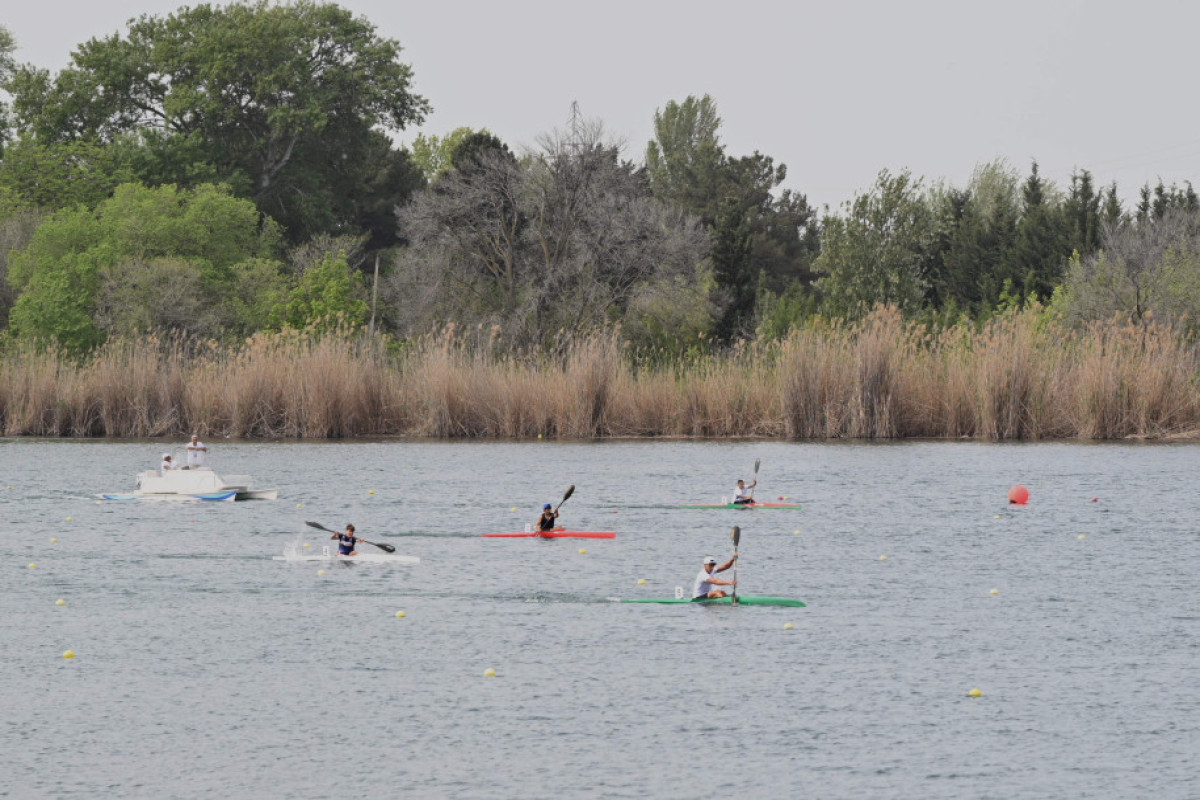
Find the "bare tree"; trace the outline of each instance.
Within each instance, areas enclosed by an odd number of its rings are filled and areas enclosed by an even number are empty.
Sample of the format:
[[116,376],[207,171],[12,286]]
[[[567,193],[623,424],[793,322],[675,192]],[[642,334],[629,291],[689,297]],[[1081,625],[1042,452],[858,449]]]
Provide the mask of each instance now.
[[[398,258],[386,289],[394,321],[404,333],[420,332],[440,322],[497,326],[510,342],[523,346],[560,342],[602,325],[624,321],[636,295],[653,284],[660,302],[705,281],[707,240],[696,220],[651,198],[643,172],[620,158],[620,148],[604,140],[602,126],[575,119],[569,131],[541,137],[539,150],[519,160],[502,151],[479,154],[471,168],[451,171],[398,212],[401,235],[411,242]],[[711,311],[688,295],[689,308]]]
[[1108,318],[1117,313],[1126,314],[1134,321],[1140,321],[1148,315],[1184,320],[1194,324],[1200,320],[1200,212],[1183,208],[1173,208],[1156,217],[1149,216],[1131,221],[1103,222],[1101,235],[1102,249],[1093,256],[1073,259],[1067,277],[1069,312],[1073,319],[1080,321]]

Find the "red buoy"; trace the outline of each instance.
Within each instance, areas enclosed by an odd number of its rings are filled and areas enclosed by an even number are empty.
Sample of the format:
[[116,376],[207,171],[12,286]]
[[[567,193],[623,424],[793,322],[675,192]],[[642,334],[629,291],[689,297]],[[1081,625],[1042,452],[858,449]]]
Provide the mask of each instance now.
[[1022,505],[1027,504],[1029,497],[1029,493],[1025,486],[1017,485],[1011,488],[1008,493],[1008,500],[1010,504]]

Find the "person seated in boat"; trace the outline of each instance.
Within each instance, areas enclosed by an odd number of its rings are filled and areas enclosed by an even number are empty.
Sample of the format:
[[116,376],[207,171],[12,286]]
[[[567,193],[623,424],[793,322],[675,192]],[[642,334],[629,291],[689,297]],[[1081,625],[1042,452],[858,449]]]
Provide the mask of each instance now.
[[203,443],[199,441],[197,435],[193,434],[190,441],[187,445],[187,464],[186,469],[198,469],[203,468],[205,455],[207,451],[207,447]]
[[167,471],[177,469],[176,465],[173,462],[171,455],[165,452],[162,457],[162,461],[160,467],[161,472],[165,473]]
[[704,559],[702,569],[696,578],[693,591],[693,600],[719,598],[727,596],[727,592],[717,586],[736,586],[736,580],[724,580],[715,578],[714,574],[730,569],[737,559],[736,553],[727,562],[719,566],[715,557],[709,556]]
[[564,530],[564,526],[555,523],[560,513],[556,510],[552,510],[551,504],[545,503],[542,513],[538,520],[536,530],[539,532],[547,532],[557,530]]
[[753,504],[754,500],[752,491],[757,484],[756,479],[748,486],[746,486],[744,480],[740,479],[737,482],[737,487],[734,494],[733,503],[738,505]]
[[344,556],[355,556],[357,553],[355,546],[358,540],[354,535],[356,531],[354,524],[346,524],[344,532],[336,532],[331,536],[331,540],[338,540],[338,554]]

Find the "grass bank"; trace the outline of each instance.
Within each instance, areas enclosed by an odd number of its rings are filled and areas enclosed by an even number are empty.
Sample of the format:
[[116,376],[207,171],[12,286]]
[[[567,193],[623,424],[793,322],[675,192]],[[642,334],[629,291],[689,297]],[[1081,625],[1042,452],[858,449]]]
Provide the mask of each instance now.
[[1192,339],[1164,325],[1097,324],[1082,330],[1067,329],[1037,309],[1006,314],[978,329],[967,324],[932,333],[884,308],[857,324],[816,323],[782,341],[748,344],[717,355],[645,360],[630,358],[613,333],[576,341],[555,357],[512,354],[449,332],[389,350],[381,341],[349,336],[316,338],[292,332],[257,336],[236,349],[159,339],[112,342],[84,363],[35,349],[13,348],[0,358],[0,431],[9,436],[148,437],[200,434],[248,438],[330,438],[396,435],[447,438],[603,437],[956,438],[995,440],[1159,438],[1200,434],[1200,352]]

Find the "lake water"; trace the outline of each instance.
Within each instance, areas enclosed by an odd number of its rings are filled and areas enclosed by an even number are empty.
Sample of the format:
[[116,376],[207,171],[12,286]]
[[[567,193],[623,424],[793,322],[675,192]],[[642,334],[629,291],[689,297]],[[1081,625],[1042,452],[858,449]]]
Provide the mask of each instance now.
[[[1197,591],[1200,445],[975,444],[967,443],[827,444],[669,442],[561,443],[211,443],[210,465],[281,489],[280,500],[236,503],[96,502],[96,493],[132,491],[135,473],[182,445],[0,440],[0,797],[342,798],[346,797],[897,798],[1200,797],[1200,595]],[[727,558],[734,524],[741,527],[740,591],[803,599],[807,608],[626,605],[612,598],[668,596],[691,583],[705,555]],[[423,560],[420,565],[286,563],[270,559],[290,546],[330,544],[304,520],[357,531]],[[615,541],[483,539],[483,532],[520,530],[576,484],[561,518],[569,527],[618,532]],[[719,501],[762,460],[757,496],[802,501],[802,511],[692,511],[675,505]],[[1017,482],[1030,488],[1029,506],[1007,506],[1006,491]]]

